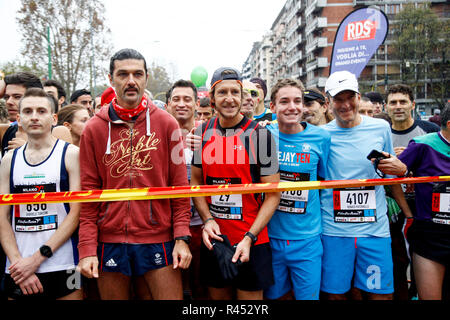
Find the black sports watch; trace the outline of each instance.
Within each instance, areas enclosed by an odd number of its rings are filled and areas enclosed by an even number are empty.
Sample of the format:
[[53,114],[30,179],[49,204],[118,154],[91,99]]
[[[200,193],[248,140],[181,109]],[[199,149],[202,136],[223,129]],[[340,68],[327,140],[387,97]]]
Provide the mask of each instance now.
[[244,236],[244,237],[247,236],[252,240],[252,244],[254,244],[258,240],[257,236],[256,236],[250,232],[246,232]]
[[53,253],[51,248],[49,246],[45,245],[41,246],[39,250],[42,256],[49,258],[52,257]]
[[188,244],[190,244],[191,240],[191,236],[182,236],[175,238],[176,242],[178,240],[182,240],[186,242]]

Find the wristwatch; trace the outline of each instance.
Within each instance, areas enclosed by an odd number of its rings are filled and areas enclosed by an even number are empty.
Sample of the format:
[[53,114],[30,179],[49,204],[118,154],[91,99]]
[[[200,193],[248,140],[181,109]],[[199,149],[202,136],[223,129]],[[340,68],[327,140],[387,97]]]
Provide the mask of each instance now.
[[45,245],[41,246],[39,250],[42,256],[49,258],[52,257],[53,253],[51,248],[49,246]]
[[246,232],[244,236],[244,237],[247,236],[252,240],[252,244],[253,244],[258,240],[257,236],[256,236],[250,232]]
[[178,240],[182,240],[186,242],[188,244],[190,244],[191,240],[191,236],[182,236],[175,238],[176,242]]

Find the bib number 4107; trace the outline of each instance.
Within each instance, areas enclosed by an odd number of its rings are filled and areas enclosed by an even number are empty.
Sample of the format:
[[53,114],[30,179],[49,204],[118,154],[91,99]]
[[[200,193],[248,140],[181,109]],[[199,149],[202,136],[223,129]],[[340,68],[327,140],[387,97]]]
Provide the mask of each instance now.
[[367,192],[363,193],[348,193],[347,197],[346,202],[348,205],[367,205],[368,203],[369,197],[369,193]]

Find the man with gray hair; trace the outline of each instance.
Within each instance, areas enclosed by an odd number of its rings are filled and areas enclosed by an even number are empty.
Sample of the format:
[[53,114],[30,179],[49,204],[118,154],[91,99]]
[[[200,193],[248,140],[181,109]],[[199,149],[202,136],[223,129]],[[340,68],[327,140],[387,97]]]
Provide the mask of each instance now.
[[[391,251],[391,242],[385,193],[383,186],[368,187],[325,189],[321,195],[323,230],[323,258],[321,290],[328,294],[328,299],[334,300],[345,299],[345,295],[351,288],[353,279],[354,287],[366,293],[369,299],[378,300],[392,299],[393,288],[393,267]],[[361,99],[358,82],[354,74],[346,71],[332,73],[326,83],[325,89],[330,101],[330,107],[336,119],[322,127],[331,134],[330,154],[325,174],[325,180],[378,179],[377,170],[367,158],[372,150],[394,152],[389,124],[383,120],[361,115],[359,109]],[[399,186],[393,189],[400,206],[404,207],[405,214],[409,213],[405,200],[401,198],[402,192]]]

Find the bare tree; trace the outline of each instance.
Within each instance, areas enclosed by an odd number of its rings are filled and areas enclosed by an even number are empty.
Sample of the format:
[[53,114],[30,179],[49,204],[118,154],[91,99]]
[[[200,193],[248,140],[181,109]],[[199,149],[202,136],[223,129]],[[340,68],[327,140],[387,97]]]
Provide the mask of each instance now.
[[147,88],[153,95],[156,98],[160,100],[164,100],[165,94],[170,88],[172,84],[170,78],[166,69],[162,66],[160,66],[153,62],[151,66],[148,71],[149,77]]
[[107,72],[104,67],[107,63],[112,47],[110,39],[110,29],[104,24],[105,19],[103,15],[105,11],[104,5],[98,0],[21,0],[21,7],[18,12],[18,20],[23,39],[24,47],[22,52],[29,61],[44,66],[48,64],[48,30],[50,34],[51,61],[53,73],[65,88],[69,95],[81,85],[86,86],[89,82],[91,87],[95,85],[91,79],[98,77],[102,79]]

